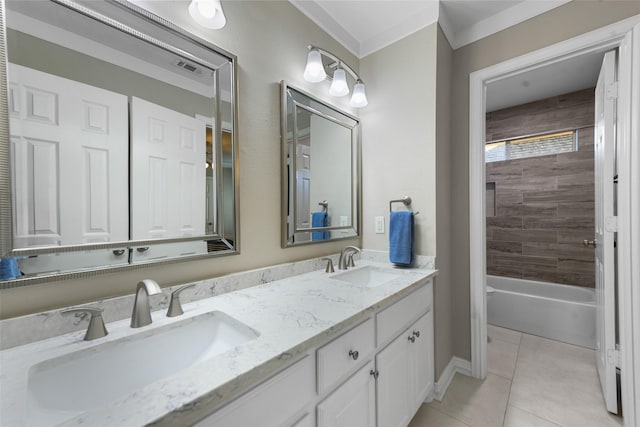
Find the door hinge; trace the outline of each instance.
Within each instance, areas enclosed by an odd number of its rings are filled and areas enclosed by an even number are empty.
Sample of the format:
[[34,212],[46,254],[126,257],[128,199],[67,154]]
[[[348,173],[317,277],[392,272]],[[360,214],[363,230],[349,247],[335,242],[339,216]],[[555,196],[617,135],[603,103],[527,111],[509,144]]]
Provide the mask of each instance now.
[[618,97],[618,84],[619,83],[615,82],[607,86],[606,91],[606,99],[610,100],[617,99]]
[[618,218],[617,216],[613,216],[611,217],[607,217],[606,219],[605,226],[605,230],[609,232],[617,232],[618,230]]
[[615,348],[617,349],[608,349],[607,352],[607,363],[614,366],[615,367],[620,368],[620,353],[619,349]]

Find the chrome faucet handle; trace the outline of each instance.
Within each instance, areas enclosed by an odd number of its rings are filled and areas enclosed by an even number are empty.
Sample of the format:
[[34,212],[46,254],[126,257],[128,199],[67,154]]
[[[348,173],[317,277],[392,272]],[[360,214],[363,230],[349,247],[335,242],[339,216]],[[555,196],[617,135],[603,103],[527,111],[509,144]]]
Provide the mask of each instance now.
[[326,273],[331,273],[335,272],[333,261],[331,258],[326,257],[321,259],[324,261],[327,261],[327,264],[325,270]]
[[182,315],[184,313],[181,304],[179,297],[180,293],[185,290],[189,288],[195,287],[195,283],[180,287],[171,293],[171,298],[168,310],[166,316],[169,317],[174,317]]
[[67,316],[74,314],[87,313],[91,315],[88,327],[84,337],[84,340],[88,341],[103,337],[108,335],[102,316],[103,309],[88,307],[79,307],[65,310],[61,312],[62,315]]

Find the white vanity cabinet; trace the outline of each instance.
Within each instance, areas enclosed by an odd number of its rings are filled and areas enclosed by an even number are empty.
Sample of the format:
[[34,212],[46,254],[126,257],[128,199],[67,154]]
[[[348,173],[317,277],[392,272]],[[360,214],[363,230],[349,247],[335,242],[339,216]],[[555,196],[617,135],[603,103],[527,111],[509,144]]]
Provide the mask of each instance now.
[[[403,427],[407,425],[433,388],[434,379],[433,314],[432,281],[376,314],[376,328],[377,344],[375,357],[317,406],[317,427],[350,427],[354,426]],[[367,349],[362,355],[370,354],[366,344],[374,322],[370,319],[318,350],[318,378],[319,394],[328,387],[320,387],[327,372],[332,372],[331,378],[338,378],[345,373],[337,367],[347,366],[347,343],[358,343],[357,347]],[[342,362],[333,364],[331,370],[321,363],[322,358]]]
[[432,390],[434,381],[433,314],[433,285],[430,279],[426,284],[381,310],[323,346],[318,348],[296,363],[198,423],[196,427],[246,427],[250,426],[279,427],[405,427]]

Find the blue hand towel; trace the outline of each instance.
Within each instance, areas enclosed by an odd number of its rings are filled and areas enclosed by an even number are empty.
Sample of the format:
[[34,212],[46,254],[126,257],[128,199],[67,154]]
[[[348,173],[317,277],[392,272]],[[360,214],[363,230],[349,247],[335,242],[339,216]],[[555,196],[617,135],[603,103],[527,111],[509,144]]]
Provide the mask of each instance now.
[[15,279],[21,277],[22,274],[20,270],[17,262],[17,258],[11,257],[9,258],[4,258],[0,259],[0,280],[10,280]]
[[389,257],[391,263],[403,266],[412,266],[415,257],[414,252],[414,215],[412,211],[394,211],[390,213],[389,230]]
[[[326,212],[312,212],[312,228],[321,227],[328,227],[328,216]],[[329,231],[319,231],[317,232],[312,232],[312,241],[327,240],[329,237]]]

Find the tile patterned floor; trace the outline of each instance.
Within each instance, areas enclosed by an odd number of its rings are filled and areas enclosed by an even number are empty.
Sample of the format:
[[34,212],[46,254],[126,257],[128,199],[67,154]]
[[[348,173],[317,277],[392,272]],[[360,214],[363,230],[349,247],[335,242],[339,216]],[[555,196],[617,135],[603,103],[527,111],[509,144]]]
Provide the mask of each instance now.
[[618,427],[622,425],[622,419],[608,413],[604,406],[595,364],[595,352],[591,350],[489,325],[488,330],[488,376],[483,382],[457,373],[441,402],[435,401],[423,405],[408,427],[454,427],[477,426],[516,427]]

